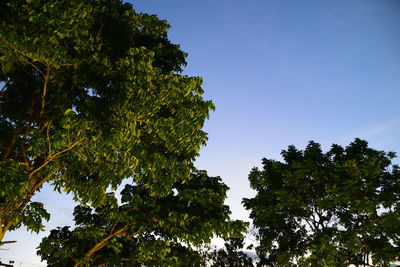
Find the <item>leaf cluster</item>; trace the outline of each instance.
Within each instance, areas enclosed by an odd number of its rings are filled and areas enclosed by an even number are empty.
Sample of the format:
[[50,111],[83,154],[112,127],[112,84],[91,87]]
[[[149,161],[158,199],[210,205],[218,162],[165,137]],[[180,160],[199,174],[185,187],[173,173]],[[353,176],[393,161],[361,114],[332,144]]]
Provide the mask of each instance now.
[[260,243],[256,250],[264,264],[290,266],[296,263],[302,266],[347,266],[351,264],[364,264],[366,259],[371,255],[374,264],[386,264],[399,259],[400,251],[400,174],[399,167],[390,163],[396,154],[370,149],[366,141],[357,139],[345,148],[335,144],[328,152],[323,153],[318,143],[310,142],[304,151],[297,150],[293,145],[281,153],[285,162],[263,159],[263,170],[255,168],[249,174],[250,186],[258,192],[254,198],[242,200],[244,205],[251,212],[250,216],[253,220]]
[[[173,189],[165,196],[153,196],[150,191],[142,185],[126,185],[121,194],[121,205],[113,195],[109,193],[107,203],[94,209],[89,207],[77,206],[74,213],[76,227],[72,230],[67,227],[59,228],[51,231],[50,235],[43,240],[39,247],[38,254],[51,266],[81,266],[88,264],[97,266],[103,264],[115,266],[121,266],[125,264],[153,266],[162,266],[193,263],[200,260],[199,256],[191,251],[193,246],[198,246],[205,242],[209,242],[214,235],[226,238],[240,236],[246,225],[240,221],[233,221],[229,219],[230,210],[224,203],[228,187],[222,183],[220,177],[209,177],[203,170],[192,174],[192,178],[184,183],[175,183]],[[188,257],[182,257],[187,251]]]
[[102,205],[107,198],[106,190],[110,185],[113,190],[126,178],[132,177],[136,183],[141,184],[154,195],[164,195],[171,190],[175,182],[190,179],[194,159],[207,139],[207,134],[201,130],[210,110],[214,109],[213,103],[202,98],[201,78],[182,75],[181,71],[186,64],[186,55],[179,46],[170,42],[167,33],[170,25],[153,15],[136,13],[130,4],[115,0],[79,0],[65,1],[25,0],[9,1],[0,2],[0,221],[0,242],[8,230],[19,228],[22,223],[34,231],[41,228],[41,218],[48,219],[47,213],[36,209],[29,210],[36,220],[24,219],[24,211],[32,198],[45,182],[50,182],[58,192],[72,193],[77,201],[94,206]]
[[243,238],[230,238],[225,240],[225,247],[220,249],[216,249],[208,253],[208,257],[209,265],[213,267],[223,267],[227,266],[238,267],[254,267],[254,260],[247,254],[243,250],[244,246],[244,242]]

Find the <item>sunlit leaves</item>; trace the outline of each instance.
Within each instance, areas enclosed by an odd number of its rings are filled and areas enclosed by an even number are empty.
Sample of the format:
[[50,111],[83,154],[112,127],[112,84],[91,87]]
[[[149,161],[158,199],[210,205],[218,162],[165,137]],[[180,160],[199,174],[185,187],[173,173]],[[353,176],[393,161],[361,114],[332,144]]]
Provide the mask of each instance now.
[[[1,171],[0,190],[2,233],[7,231],[9,222],[16,227],[31,198],[44,182],[50,182],[56,191],[73,193],[75,200],[95,206],[102,205],[107,199],[106,190],[110,185],[113,190],[126,178],[131,177],[146,188],[151,196],[166,196],[177,181],[181,182],[189,180],[195,158],[207,139],[206,133],[201,130],[210,110],[214,108],[212,103],[202,98],[201,78],[184,76],[180,73],[186,64],[186,54],[176,45],[170,42],[167,35],[169,24],[153,15],[137,14],[130,4],[117,1],[98,0],[70,1],[19,0],[15,1],[0,1],[0,84],[5,86],[0,96],[0,160]],[[42,223],[36,219],[27,222],[28,228],[36,230]],[[47,218],[44,213],[34,208],[39,217]]]

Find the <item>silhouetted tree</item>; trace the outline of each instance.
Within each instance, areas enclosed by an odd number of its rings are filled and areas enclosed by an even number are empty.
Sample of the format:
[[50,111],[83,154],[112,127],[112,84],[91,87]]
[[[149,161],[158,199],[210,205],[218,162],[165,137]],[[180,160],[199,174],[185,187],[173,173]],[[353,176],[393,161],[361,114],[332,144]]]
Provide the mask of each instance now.
[[[387,266],[390,262],[400,259],[400,174],[399,167],[391,162],[396,154],[369,148],[366,141],[357,139],[345,148],[335,144],[326,154],[322,152],[319,144],[311,141],[304,151],[298,150],[292,145],[281,153],[285,162],[263,159],[263,169],[253,168],[249,175],[250,186],[258,192],[254,198],[242,200],[244,205],[250,211],[260,244],[256,249],[262,264],[273,266],[291,266],[295,263],[300,266],[346,266],[350,264],[372,266],[383,265]],[[373,262],[367,261],[370,256]]]

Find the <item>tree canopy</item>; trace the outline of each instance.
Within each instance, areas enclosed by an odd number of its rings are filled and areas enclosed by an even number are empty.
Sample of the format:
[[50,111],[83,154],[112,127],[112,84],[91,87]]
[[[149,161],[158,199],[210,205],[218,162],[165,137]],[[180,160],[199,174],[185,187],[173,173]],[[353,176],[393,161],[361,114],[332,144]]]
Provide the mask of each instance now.
[[250,215],[257,230],[259,245],[256,249],[260,259],[260,264],[271,266],[291,266],[295,263],[300,266],[347,266],[351,264],[368,266],[387,265],[392,261],[400,260],[400,171],[397,165],[392,164],[395,153],[375,150],[369,147],[366,141],[356,139],[345,148],[334,144],[329,151],[323,153],[318,143],[310,142],[304,151],[299,150],[292,146],[282,152],[284,162],[262,159],[263,169],[253,168],[249,175],[250,186],[258,192],[254,198],[243,200],[244,207],[251,211]]
[[224,203],[228,187],[222,183],[220,177],[209,177],[204,170],[193,174],[192,179],[184,183],[175,183],[173,189],[164,197],[151,196],[149,190],[139,185],[126,185],[121,194],[121,206],[113,194],[109,194],[105,204],[94,209],[80,205],[75,208],[74,214],[76,226],[72,231],[67,227],[60,227],[52,231],[48,237],[44,238],[39,247],[38,254],[47,262],[48,266],[82,266],[86,264],[93,266],[199,266],[201,258],[197,253],[190,252],[194,246],[198,246],[204,242],[209,242],[214,235],[226,238],[233,236],[239,236],[244,229],[244,224],[240,221],[230,221],[229,216],[229,209]]
[[6,232],[18,228],[23,224],[33,231],[43,229],[42,220],[50,217],[41,203],[31,201],[32,196],[47,182],[60,192],[72,193],[77,201],[95,207],[108,203],[106,190],[110,185],[113,190],[127,177],[132,177],[135,184],[146,189],[152,197],[166,197],[175,183],[188,181],[193,170],[193,160],[208,137],[201,129],[210,110],[214,108],[212,102],[202,99],[201,78],[182,75],[186,55],[178,46],[170,42],[167,35],[169,25],[155,16],[136,13],[130,4],[115,0],[74,0],[68,1],[24,0],[0,1],[0,227],[0,246]]
[[[209,266],[216,267],[223,267],[227,266],[234,267],[253,267],[254,259],[247,254],[243,251],[244,245],[244,238],[230,238],[225,240],[224,248],[214,250],[208,253],[208,262]],[[248,249],[252,248],[252,245],[247,247]]]

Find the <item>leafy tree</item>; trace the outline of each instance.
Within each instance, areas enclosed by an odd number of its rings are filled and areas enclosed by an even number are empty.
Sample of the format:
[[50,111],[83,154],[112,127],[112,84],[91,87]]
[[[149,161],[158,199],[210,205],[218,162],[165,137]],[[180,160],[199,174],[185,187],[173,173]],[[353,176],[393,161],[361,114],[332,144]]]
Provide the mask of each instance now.
[[126,185],[122,193],[120,206],[113,194],[109,194],[105,204],[94,209],[82,206],[76,206],[74,214],[76,227],[73,231],[67,227],[59,228],[51,231],[50,235],[43,240],[39,247],[38,254],[51,266],[81,266],[85,265],[96,266],[177,266],[200,266],[201,258],[199,254],[192,251],[192,246],[198,246],[204,242],[209,242],[214,234],[224,237],[239,236],[244,229],[244,223],[239,221],[230,221],[229,216],[229,208],[223,204],[228,188],[219,177],[210,177],[204,171],[193,174],[192,179],[184,183],[175,183],[173,189],[164,196],[152,196],[151,191],[140,185]]
[[[208,259],[210,266],[215,267],[223,267],[227,266],[234,267],[254,267],[253,261],[255,261],[248,255],[243,251],[244,246],[244,242],[243,238],[230,238],[225,241],[225,248],[215,250],[209,253],[209,259]],[[249,249],[253,246],[249,246],[248,249]]]
[[[250,186],[258,192],[254,198],[242,200],[244,205],[251,212],[251,216],[258,231],[259,245],[256,249],[261,260],[259,265],[280,266],[291,266],[295,263],[300,266],[347,266],[351,264],[368,266],[387,265],[392,261],[399,260],[400,256],[400,171],[398,166],[391,163],[396,154],[390,152],[378,151],[368,147],[367,141],[357,139],[345,148],[335,144],[326,154],[322,152],[319,144],[311,141],[303,152],[292,146],[281,153],[285,162],[263,159],[263,169],[253,168],[249,175]],[[367,259],[372,258],[372,263]]]
[[117,0],[53,0],[0,0],[0,246],[8,241],[2,241],[6,232],[18,228],[23,224],[33,231],[43,229],[42,220],[50,217],[41,203],[31,201],[32,196],[48,181],[56,190],[73,193],[76,200],[96,207],[105,203],[107,187],[114,189],[126,178],[131,176],[136,183],[146,187],[154,196],[166,196],[176,181],[184,182],[189,179],[193,166],[192,161],[208,137],[201,129],[213,104],[202,99],[201,78],[180,75],[187,55],[167,39],[168,23],[153,15],[139,14],[134,11],[131,5]]

